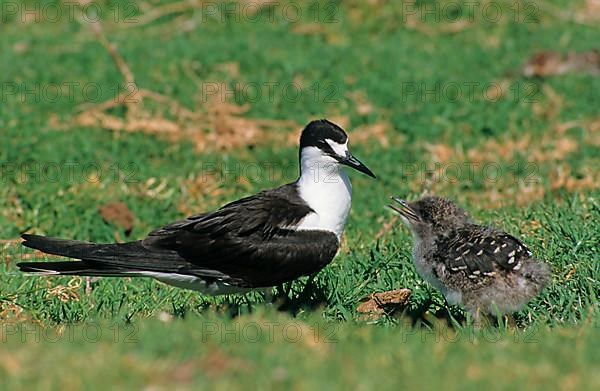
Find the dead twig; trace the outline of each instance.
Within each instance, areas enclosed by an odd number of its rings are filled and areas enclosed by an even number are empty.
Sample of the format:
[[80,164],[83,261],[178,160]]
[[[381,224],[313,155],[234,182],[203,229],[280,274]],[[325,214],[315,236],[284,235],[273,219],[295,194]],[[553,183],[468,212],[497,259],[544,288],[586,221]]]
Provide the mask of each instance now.
[[201,8],[203,4],[203,1],[189,0],[184,1],[160,5],[149,10],[139,17],[138,18],[136,23],[125,24],[126,28],[139,27],[149,24],[161,18],[190,11]]
[[[98,127],[118,132],[141,132],[154,135],[166,136],[171,142],[183,139],[191,140],[195,145],[197,150],[203,150],[207,148],[226,149],[250,145],[268,140],[263,130],[276,128],[289,130],[299,128],[293,121],[244,118],[240,116],[250,110],[250,104],[240,105],[228,102],[227,95],[228,87],[226,83],[220,83],[218,93],[202,100],[202,106],[197,110],[190,110],[175,99],[151,90],[142,88],[136,83],[134,73],[117,48],[107,37],[100,22],[89,23],[85,25],[90,28],[95,38],[109,54],[122,77],[125,91],[120,92],[115,98],[96,104],[85,104],[78,106],[73,121],[75,126]],[[142,22],[149,22],[168,13],[177,12],[199,6],[200,2],[186,1],[158,7],[150,11]],[[122,112],[114,109],[124,107],[124,115],[116,114],[110,111]]]

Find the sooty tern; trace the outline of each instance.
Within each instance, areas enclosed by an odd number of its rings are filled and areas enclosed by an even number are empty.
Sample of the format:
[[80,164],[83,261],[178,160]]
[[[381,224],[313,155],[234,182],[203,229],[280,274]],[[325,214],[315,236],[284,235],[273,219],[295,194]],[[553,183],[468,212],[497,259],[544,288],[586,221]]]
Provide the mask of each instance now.
[[348,151],[348,136],[340,127],[326,120],[310,122],[301,133],[299,154],[300,175],[297,181],[232,202],[213,212],[196,215],[167,225],[152,232],[143,240],[125,243],[102,244],[25,234],[23,245],[46,253],[78,259],[81,261],[45,262],[24,262],[17,265],[21,271],[43,275],[68,275],[124,277],[137,276],[151,277],[168,284],[213,295],[235,293],[274,286],[317,272],[330,263],[336,254],[351,205],[351,183],[340,166],[346,165],[375,178],[373,173]]
[[516,238],[502,231],[489,227],[474,224],[468,213],[449,200],[436,197],[425,197],[412,203],[393,197],[399,206],[390,205],[401,217],[412,233],[415,243],[413,250],[413,257],[416,268],[420,276],[443,293],[448,303],[462,305],[477,318],[480,312],[487,314],[515,312],[539,293],[550,282],[551,272],[548,264],[537,261],[527,247]]

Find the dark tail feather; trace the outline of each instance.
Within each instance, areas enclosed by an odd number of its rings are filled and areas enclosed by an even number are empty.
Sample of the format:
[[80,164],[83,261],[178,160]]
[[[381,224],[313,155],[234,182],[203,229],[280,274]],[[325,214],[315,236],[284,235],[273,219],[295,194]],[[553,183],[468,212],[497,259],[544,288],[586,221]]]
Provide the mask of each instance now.
[[[18,263],[17,267],[23,272],[50,275],[70,275],[93,276],[115,276],[132,275],[123,269],[88,260],[82,261],[42,262],[28,262]],[[66,239],[47,237],[37,235],[23,234],[22,237],[24,240],[23,245],[46,253],[56,255],[80,259],[92,256],[99,248],[116,245],[106,245]]]
[[69,261],[63,262],[32,262],[18,263],[17,266],[22,272],[46,275],[67,275],[90,276],[114,277],[125,276],[131,276],[135,275],[135,272],[129,272],[115,268],[111,269],[102,267],[101,265],[91,263],[84,261],[77,262]]
[[50,254],[76,258],[80,258],[81,255],[88,253],[96,246],[100,245],[88,242],[64,239],[27,234],[23,234],[22,237],[24,240],[21,245]]
[[73,240],[25,234],[21,237],[26,240],[21,243],[27,247],[39,250],[45,253],[94,262],[97,262],[122,266],[122,261],[148,258],[152,258],[156,252],[151,252],[142,246],[141,241],[122,243],[102,244]]
[[50,254],[82,260],[78,262],[26,262],[17,264],[21,271],[35,273],[98,276],[131,276],[141,271],[153,271],[176,272],[182,266],[190,266],[174,251],[149,250],[142,245],[141,241],[123,243],[101,244],[27,234],[23,234],[23,245]]

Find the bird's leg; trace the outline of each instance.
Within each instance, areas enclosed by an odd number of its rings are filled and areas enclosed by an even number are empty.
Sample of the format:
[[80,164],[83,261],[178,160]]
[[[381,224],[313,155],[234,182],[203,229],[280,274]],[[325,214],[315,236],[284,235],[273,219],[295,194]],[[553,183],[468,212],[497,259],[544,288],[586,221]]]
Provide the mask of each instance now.
[[443,296],[445,304],[445,308],[449,317],[452,318],[451,312],[450,309],[450,305],[448,301],[445,296]]
[[314,284],[314,280],[317,274],[318,273],[314,273],[309,276],[302,292],[301,295],[302,300],[303,300],[307,297],[305,296],[310,296],[310,289]]
[[[459,323],[453,316],[450,309],[451,305],[448,301],[445,295],[442,295],[442,296],[444,300],[444,307],[446,311],[447,318],[446,320],[449,324],[450,325],[454,326],[455,323],[459,325]],[[433,294],[431,290],[430,291],[428,286],[428,292],[431,298]],[[430,304],[433,302],[430,298]]]
[[[270,290],[271,294],[270,293],[270,298],[273,304],[277,302],[280,303],[285,302],[288,298],[288,294],[285,285],[285,283],[283,283],[279,285]],[[273,295],[273,289],[275,293]]]
[[517,328],[516,320],[512,314],[507,314],[504,316],[506,325],[509,330],[516,330]]
[[265,302],[268,306],[272,306],[274,301],[274,297],[276,297],[277,296],[273,294],[273,289],[275,288],[271,288],[264,291],[264,298]]
[[252,307],[250,299],[248,294],[246,292],[244,295],[243,293],[243,298],[247,307],[249,314],[251,311]]
[[292,284],[293,286],[292,282],[288,282],[287,285],[287,289],[285,284],[282,285],[282,286],[284,290],[286,300],[290,298],[290,295],[293,293]]
[[450,326],[454,327],[452,328],[461,327],[461,322],[453,316],[450,310],[450,305],[446,299],[445,301],[445,309],[446,309],[449,320],[449,326]]
[[480,307],[478,306],[473,314],[473,327],[478,330],[483,328],[488,325],[489,325],[489,320],[486,315],[482,312]]
[[87,296],[91,296],[92,293],[91,278],[90,276],[86,276],[85,279],[85,292]]

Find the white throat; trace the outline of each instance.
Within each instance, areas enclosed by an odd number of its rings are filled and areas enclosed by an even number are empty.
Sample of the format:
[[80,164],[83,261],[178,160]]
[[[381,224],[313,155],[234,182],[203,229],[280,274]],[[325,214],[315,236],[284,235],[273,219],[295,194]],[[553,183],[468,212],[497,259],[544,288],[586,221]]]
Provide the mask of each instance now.
[[326,155],[319,149],[315,147],[307,147],[302,150],[301,157],[301,174],[297,183],[300,196],[314,211],[301,221],[297,229],[304,230],[324,230],[334,232],[340,241],[351,205],[352,188],[348,177],[335,159]]

